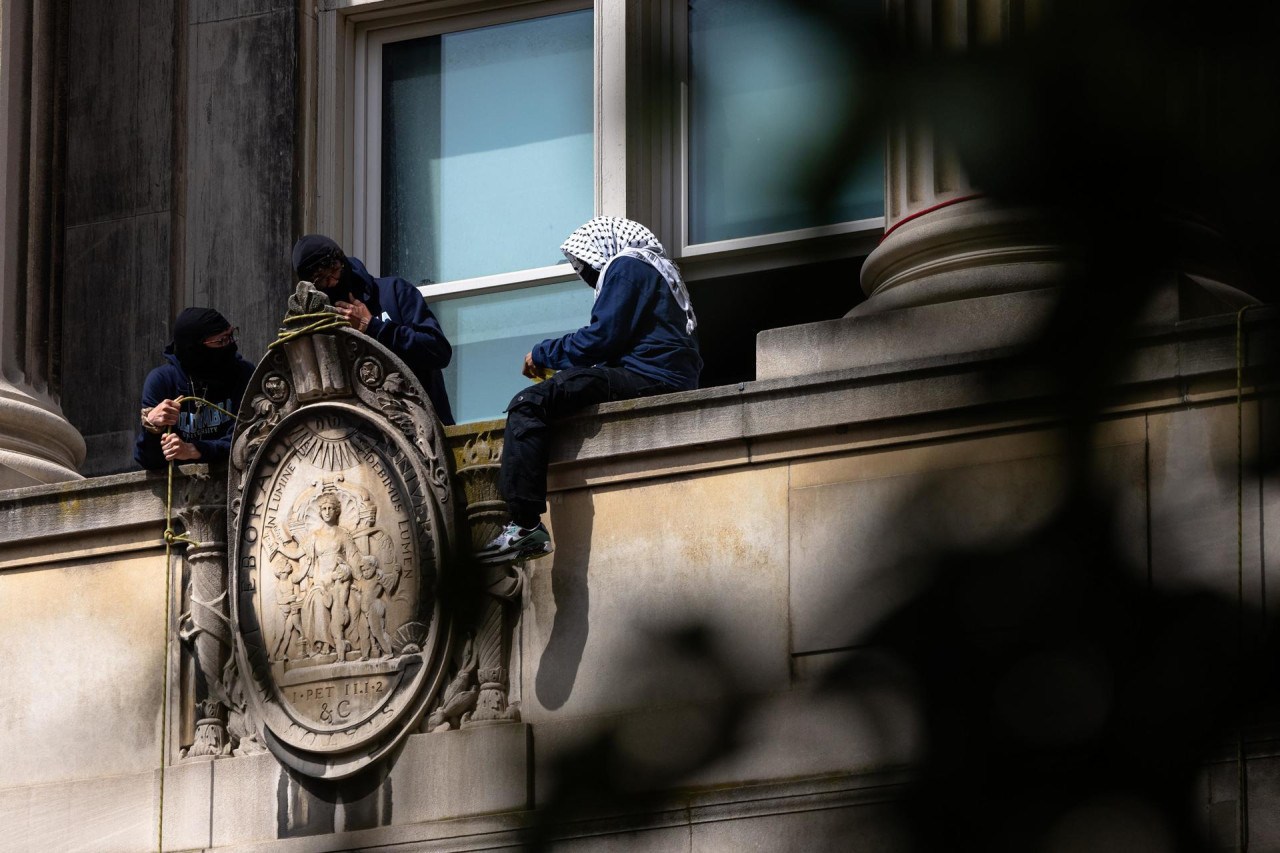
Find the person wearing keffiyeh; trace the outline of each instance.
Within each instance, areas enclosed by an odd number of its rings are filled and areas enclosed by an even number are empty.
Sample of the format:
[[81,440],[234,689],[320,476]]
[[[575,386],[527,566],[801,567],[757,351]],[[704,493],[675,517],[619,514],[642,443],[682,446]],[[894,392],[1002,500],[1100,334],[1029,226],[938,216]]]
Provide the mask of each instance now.
[[695,333],[697,322],[684,281],[653,233],[638,222],[614,217],[596,217],[573,232],[560,248],[578,275],[596,292],[589,324],[560,338],[542,341],[524,357],[523,374],[540,381],[549,369],[558,372],[515,396],[508,407],[499,489],[510,510],[512,522],[477,555],[481,562],[494,565],[540,557],[552,551],[549,534],[540,519],[546,508],[546,477],[552,421],[593,404],[697,388],[702,362]]

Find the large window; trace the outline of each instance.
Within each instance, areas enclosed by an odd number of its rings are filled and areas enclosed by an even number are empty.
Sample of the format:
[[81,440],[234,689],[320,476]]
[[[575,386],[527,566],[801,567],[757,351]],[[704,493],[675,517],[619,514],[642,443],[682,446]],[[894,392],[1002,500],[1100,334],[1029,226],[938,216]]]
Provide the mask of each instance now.
[[883,164],[878,155],[863,162],[822,219],[816,218],[805,185],[825,147],[840,130],[855,73],[840,42],[814,20],[796,14],[796,6],[776,0],[689,0],[689,222],[686,236],[690,243],[709,243],[875,218],[884,214]]
[[[688,11],[687,210],[686,239],[690,246],[876,219],[883,216],[883,158],[878,154],[865,158],[842,188],[834,204],[819,219],[805,188],[826,147],[838,133],[856,81],[853,64],[840,41],[813,19],[798,14],[795,4],[771,0],[689,0]],[[881,0],[848,0],[875,8]]]
[[[834,204],[818,214],[803,188],[811,167],[838,130],[853,70],[845,47],[783,0],[394,0],[327,0],[319,5],[315,229],[335,236],[378,275],[398,275],[420,286],[455,348],[445,381],[459,422],[499,418],[507,401],[528,382],[518,373],[522,357],[538,341],[577,329],[589,320],[593,293],[573,276],[557,247],[572,230],[598,213],[639,218],[659,235],[690,281],[707,340],[733,339],[734,357],[714,370],[717,377],[751,377],[750,346],[761,321],[804,322],[847,310],[840,298],[801,301],[815,313],[799,316],[733,304],[741,276],[751,275],[757,297],[796,270],[837,262],[842,283],[878,238],[883,224],[883,162],[879,154],[859,163]],[[846,0],[876,10],[882,0]],[[716,331],[717,317],[735,328]]]
[[435,302],[432,307],[454,348],[454,359],[444,375],[447,389],[458,422],[482,420],[502,417],[507,403],[529,381],[521,375],[522,357],[543,339],[565,335],[585,324],[591,313],[594,291],[576,279],[568,282],[471,296]]
[[381,273],[394,273],[418,283],[448,282],[553,265],[565,261],[557,248],[563,237],[592,216],[594,205],[592,11],[582,11],[391,42],[382,46],[381,199]]
[[[369,38],[366,90],[375,122],[366,133],[370,180],[376,173],[377,191],[365,197],[365,248],[380,275],[397,275],[421,286],[455,351],[445,376],[451,404],[459,422],[501,417],[507,401],[529,381],[519,373],[523,356],[538,340],[580,327],[590,315],[592,293],[586,286],[562,281],[572,275],[558,246],[569,233],[594,215],[594,22],[591,8],[537,15],[484,25],[487,16],[439,20],[373,31]],[[517,6],[509,15],[530,14]]]

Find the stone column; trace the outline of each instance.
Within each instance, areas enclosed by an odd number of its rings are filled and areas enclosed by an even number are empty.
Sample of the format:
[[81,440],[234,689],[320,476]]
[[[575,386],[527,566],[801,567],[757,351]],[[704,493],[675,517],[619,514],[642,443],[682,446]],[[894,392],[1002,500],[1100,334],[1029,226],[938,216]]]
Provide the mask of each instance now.
[[[1065,255],[1054,242],[1041,211],[994,202],[969,182],[960,163],[923,117],[908,117],[890,132],[886,162],[885,191],[886,236],[862,267],[861,284],[869,299],[849,314],[863,316],[889,310],[1037,290],[1063,282]],[[889,0],[889,18],[908,44],[923,53],[958,53],[1014,39],[1034,21],[1040,4],[1034,0]]]
[[63,0],[0,0],[0,489],[76,479],[85,455],[85,442],[63,415],[57,400],[60,309],[64,98],[62,48],[67,9]]
[[[1045,214],[1033,208],[1016,207],[987,197],[969,181],[959,161],[923,115],[906,116],[889,134],[885,172],[886,235],[862,265],[861,284],[869,298],[840,319],[762,332],[757,339],[757,379],[769,379],[909,361],[1006,347],[1025,341],[1053,309],[1054,286],[1064,282],[1069,257],[1062,246],[1055,243]],[[887,15],[906,43],[921,53],[958,53],[1008,41],[1035,24],[1041,0],[887,0]]]

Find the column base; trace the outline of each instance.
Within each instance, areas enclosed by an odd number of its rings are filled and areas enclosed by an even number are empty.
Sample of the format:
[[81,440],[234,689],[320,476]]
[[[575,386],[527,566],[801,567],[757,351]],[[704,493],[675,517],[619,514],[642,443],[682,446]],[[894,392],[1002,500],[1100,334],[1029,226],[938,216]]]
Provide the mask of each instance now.
[[1027,342],[1043,327],[1055,305],[1060,292],[1055,288],[1042,288],[884,311],[765,331],[758,334],[756,352],[756,379],[763,380],[808,375],[964,353],[1012,347]]
[[77,469],[85,458],[86,446],[82,437],[50,400],[26,391],[0,378],[0,490],[60,482],[82,478]]
[[917,306],[1061,285],[1066,281],[1070,256],[1055,238],[1045,212],[1031,208],[1006,207],[982,197],[964,200],[901,224],[867,257],[861,272],[862,285],[869,298],[849,312],[850,317]]

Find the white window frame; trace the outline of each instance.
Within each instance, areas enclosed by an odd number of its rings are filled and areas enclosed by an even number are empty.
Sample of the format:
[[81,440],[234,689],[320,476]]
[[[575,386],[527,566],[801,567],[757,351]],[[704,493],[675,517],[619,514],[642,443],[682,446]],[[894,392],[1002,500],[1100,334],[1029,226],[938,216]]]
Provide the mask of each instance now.
[[[362,258],[373,276],[381,275],[381,84],[382,48],[387,43],[519,21],[593,8],[592,0],[401,0],[329,0],[318,9],[319,51],[318,133],[317,226],[321,232],[335,234],[351,255]],[[576,276],[566,263],[426,285],[419,288],[430,301],[461,297],[574,280]],[[596,189],[595,209],[599,209],[599,124],[596,120],[594,165]],[[598,81],[599,37],[597,33],[595,50]]]

